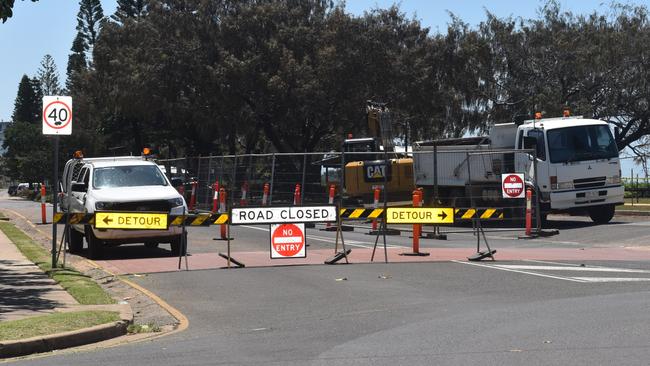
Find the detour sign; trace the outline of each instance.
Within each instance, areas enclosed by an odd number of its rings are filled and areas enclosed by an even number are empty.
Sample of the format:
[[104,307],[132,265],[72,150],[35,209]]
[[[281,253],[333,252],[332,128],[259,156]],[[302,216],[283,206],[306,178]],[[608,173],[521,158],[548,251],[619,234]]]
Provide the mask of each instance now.
[[271,248],[270,253],[272,259],[283,258],[306,258],[306,252],[304,228],[304,224],[276,224],[271,226]]

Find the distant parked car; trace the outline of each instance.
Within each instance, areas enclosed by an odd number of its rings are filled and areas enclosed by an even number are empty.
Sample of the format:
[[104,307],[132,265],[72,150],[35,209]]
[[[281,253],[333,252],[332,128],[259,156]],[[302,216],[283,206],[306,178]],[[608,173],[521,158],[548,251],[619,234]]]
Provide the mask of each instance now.
[[18,186],[16,185],[10,185],[8,189],[8,194],[11,196],[15,196],[17,194],[17,190]]

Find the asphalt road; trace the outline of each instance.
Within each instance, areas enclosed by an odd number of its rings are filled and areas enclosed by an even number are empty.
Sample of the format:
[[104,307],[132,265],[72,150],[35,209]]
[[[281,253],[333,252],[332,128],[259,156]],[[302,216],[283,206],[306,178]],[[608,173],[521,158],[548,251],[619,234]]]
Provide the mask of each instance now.
[[[568,365],[647,365],[650,358],[650,317],[648,313],[650,274],[650,261],[554,262],[528,261],[507,262],[498,261],[476,263],[454,262],[285,267],[170,272],[131,278],[161,297],[188,317],[191,324],[186,331],[156,340],[101,350],[63,353],[39,359],[18,361],[17,365],[296,365]],[[647,219],[617,218],[612,225],[595,226],[580,218],[556,217],[561,235],[537,240],[516,240],[517,232],[499,231],[489,233],[490,242],[497,247],[532,247],[536,248],[650,246]],[[268,249],[268,233],[262,228],[241,227],[233,230],[234,245],[243,250]],[[218,230],[200,228],[190,230],[190,251],[217,251],[223,243],[211,240]],[[475,244],[470,232],[450,234],[448,241],[422,240],[422,247],[460,246],[465,247]],[[315,247],[332,248],[332,233],[310,230],[308,241]],[[19,201],[3,201],[2,206],[34,218],[33,204]],[[346,244],[362,246],[373,243],[374,237],[361,233],[346,233]],[[406,234],[402,237],[390,237],[390,245],[410,246],[410,240]],[[136,255],[140,249],[125,247],[120,256]]]

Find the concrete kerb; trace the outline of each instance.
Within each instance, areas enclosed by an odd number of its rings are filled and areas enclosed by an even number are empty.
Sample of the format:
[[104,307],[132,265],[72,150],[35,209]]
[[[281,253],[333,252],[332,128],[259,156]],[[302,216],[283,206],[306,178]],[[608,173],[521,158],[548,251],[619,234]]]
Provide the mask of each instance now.
[[119,311],[120,320],[113,322],[77,330],[43,336],[39,336],[20,340],[0,342],[0,358],[5,358],[16,357],[74,347],[98,342],[125,335],[128,327],[133,321],[133,313],[129,304],[118,304],[115,305],[81,306],[74,308],[65,310],[65,312],[83,310],[96,310]]
[[[90,344],[126,335],[129,324],[133,323],[134,315],[130,304],[120,304],[114,305],[94,305],[84,306],[84,308],[97,310],[105,306],[120,306],[120,321],[109,323],[75,331],[15,341],[3,342],[0,348],[0,358],[8,358],[13,356],[4,355],[4,347],[9,347],[14,351],[26,349],[27,345],[21,347],[21,343],[28,343],[34,347],[34,352],[24,353],[20,355],[33,354],[53,350],[39,351],[45,345],[61,345],[61,347],[52,349],[61,349]],[[136,342],[154,339],[184,331],[189,327],[189,321],[186,316],[163,300],[157,295],[137,284],[114,274],[100,266],[91,260],[80,258],[91,267],[99,269],[138,291],[160,306],[178,322],[175,329],[162,333],[155,333],[148,337],[131,341]],[[8,209],[3,209],[23,221],[46,238],[51,239],[51,235],[43,231],[18,212]],[[73,344],[75,342],[67,343],[76,338],[81,338],[80,334],[87,333],[88,342]],[[54,341],[59,336],[63,337],[60,342]],[[132,342],[126,341],[119,344]]]

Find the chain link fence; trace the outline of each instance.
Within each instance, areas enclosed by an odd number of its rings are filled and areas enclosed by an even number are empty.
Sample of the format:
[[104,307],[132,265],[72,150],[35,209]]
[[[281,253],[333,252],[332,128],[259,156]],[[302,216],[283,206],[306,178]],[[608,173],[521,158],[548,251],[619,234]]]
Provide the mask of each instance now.
[[[226,191],[228,207],[263,205],[264,187],[268,185],[267,205],[293,205],[296,199],[301,204],[328,204],[330,184],[336,186],[336,202],[345,197],[344,206],[373,205],[373,189],[381,188],[381,203],[386,197],[391,204],[410,205],[414,188],[421,187],[424,193],[424,207],[451,207],[465,209],[498,209],[505,214],[500,217],[485,216],[485,211],[477,211],[477,215],[484,215],[483,219],[500,219],[520,222],[525,217],[526,199],[504,199],[501,187],[502,174],[517,173],[524,175],[523,190],[527,187],[535,188],[536,165],[533,151],[519,150],[493,150],[455,146],[436,147],[428,146],[400,158],[394,153],[360,152],[325,152],[294,154],[285,153],[214,156],[204,156],[162,160],[157,161],[170,177],[174,186],[183,190],[187,202],[191,201],[192,189],[195,189],[194,208],[203,211],[209,211],[214,208],[215,184]],[[533,189],[533,210],[538,211],[537,189]],[[340,188],[342,184],[348,188],[342,198]],[[387,166],[384,159],[391,159]],[[346,169],[345,177],[340,173]]]

